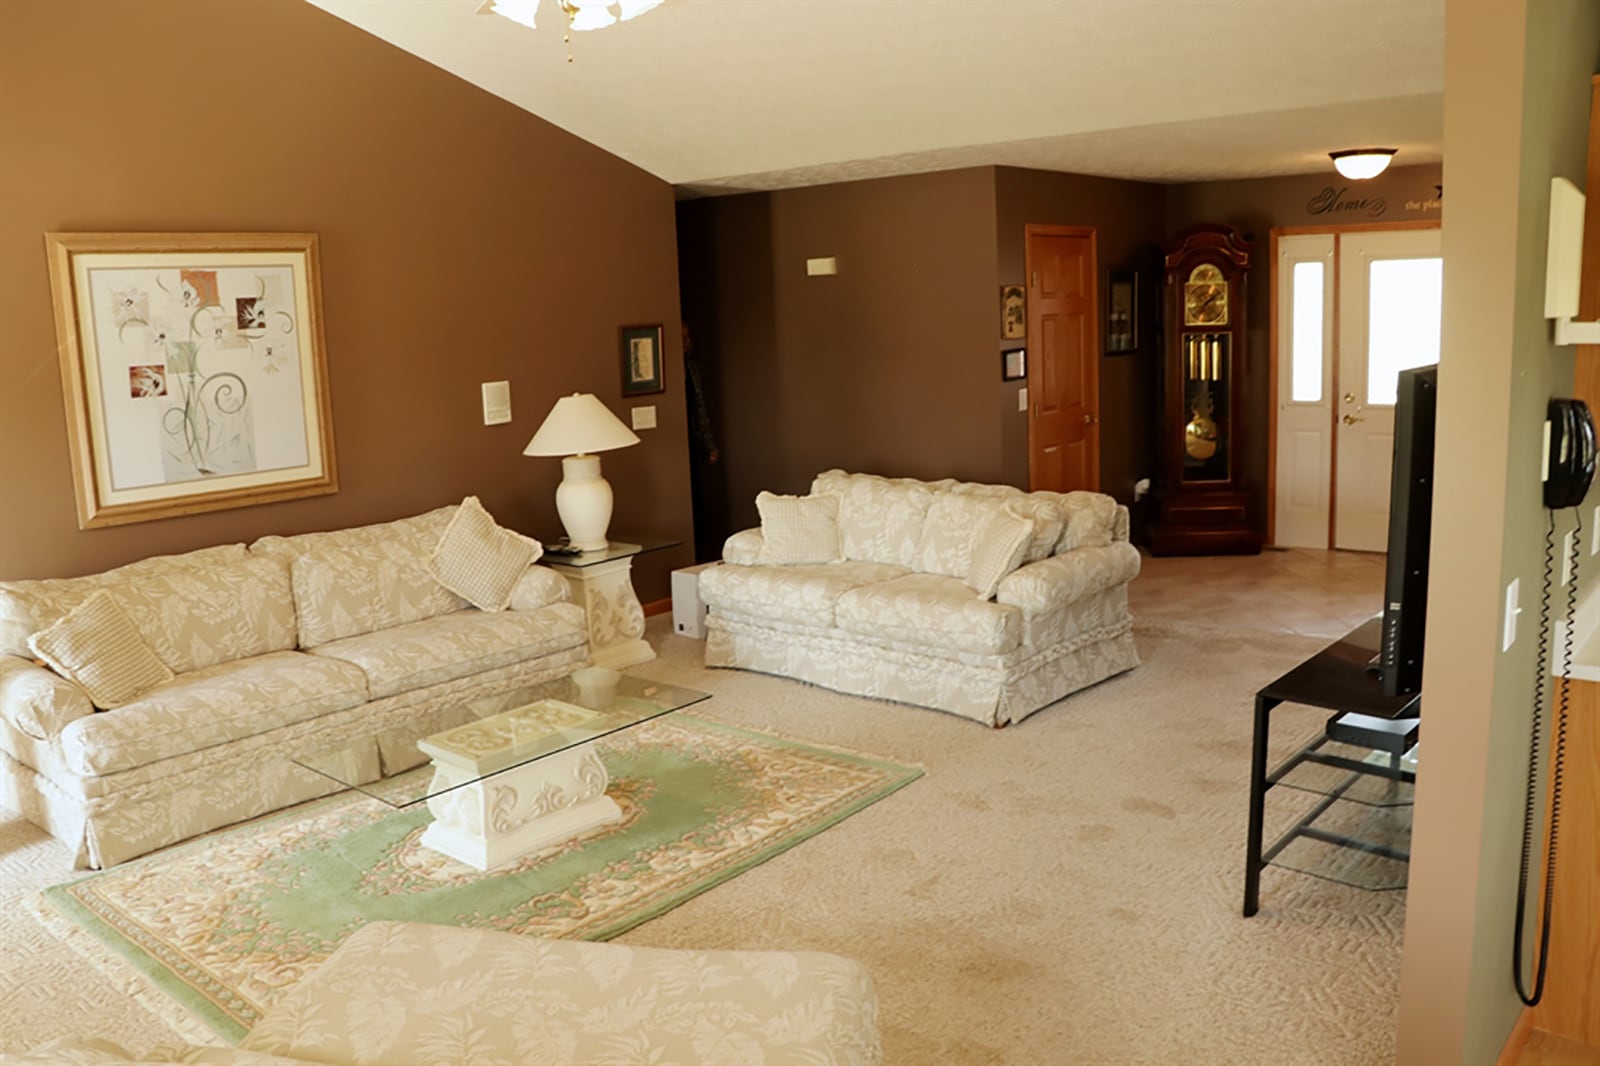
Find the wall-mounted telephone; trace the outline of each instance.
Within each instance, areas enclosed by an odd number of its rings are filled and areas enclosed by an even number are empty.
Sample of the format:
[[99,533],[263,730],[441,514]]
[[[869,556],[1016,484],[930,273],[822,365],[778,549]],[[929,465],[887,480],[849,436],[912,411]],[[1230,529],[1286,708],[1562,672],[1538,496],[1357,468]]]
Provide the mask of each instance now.
[[1588,407],[1583,401],[1571,399],[1551,399],[1547,409],[1546,433],[1547,441],[1543,492],[1545,506],[1551,510],[1578,506],[1586,495],[1594,477],[1596,465],[1596,427]]
[[1590,489],[1596,470],[1596,427],[1588,405],[1576,399],[1551,399],[1548,404],[1545,431],[1543,502],[1548,509],[1535,681],[1513,956],[1514,979],[1519,996],[1528,1007],[1541,1002],[1547,967],[1569,705],[1569,679],[1573,647],[1577,580],[1582,524],[1580,512],[1569,545],[1565,635],[1558,689],[1558,709],[1552,769],[1548,843],[1545,861],[1540,938],[1532,990],[1525,986],[1522,964],[1544,721],[1545,677],[1549,668],[1551,599],[1554,582],[1555,510],[1579,507]]

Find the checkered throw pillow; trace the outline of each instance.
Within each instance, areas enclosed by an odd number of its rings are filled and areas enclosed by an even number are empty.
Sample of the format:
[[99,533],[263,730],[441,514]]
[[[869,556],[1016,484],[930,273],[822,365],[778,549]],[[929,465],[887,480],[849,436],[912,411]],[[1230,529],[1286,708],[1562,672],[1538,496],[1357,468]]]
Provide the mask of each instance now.
[[835,562],[843,558],[839,522],[839,498],[834,495],[796,497],[761,492],[756,501],[761,520],[763,545],[758,562],[764,565],[797,565]]
[[464,498],[429,559],[429,571],[443,586],[483,611],[501,611],[507,607],[513,590],[523,573],[542,553],[542,545],[537,541],[499,526],[474,495]]

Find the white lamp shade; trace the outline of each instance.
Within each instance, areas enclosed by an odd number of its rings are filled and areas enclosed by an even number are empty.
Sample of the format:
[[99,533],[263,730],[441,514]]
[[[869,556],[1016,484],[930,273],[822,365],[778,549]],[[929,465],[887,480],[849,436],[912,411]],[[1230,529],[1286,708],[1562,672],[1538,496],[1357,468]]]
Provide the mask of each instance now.
[[592,394],[576,393],[558,400],[548,416],[525,448],[523,454],[530,456],[565,456],[592,453],[626,447],[639,443],[639,438],[603,404]]
[[1396,152],[1394,148],[1366,148],[1329,153],[1336,169],[1342,176],[1352,180],[1366,180],[1377,176],[1387,168]]

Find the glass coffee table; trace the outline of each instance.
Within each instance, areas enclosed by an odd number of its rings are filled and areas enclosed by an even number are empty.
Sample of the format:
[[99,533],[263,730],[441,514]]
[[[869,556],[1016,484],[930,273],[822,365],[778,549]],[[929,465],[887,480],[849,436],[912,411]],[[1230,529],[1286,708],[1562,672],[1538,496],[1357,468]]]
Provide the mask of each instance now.
[[709,694],[635,677],[600,667],[588,667],[565,677],[426,710],[376,732],[295,754],[293,762],[399,810],[425,802],[435,819],[422,836],[421,843],[480,870],[493,869],[528,853],[621,819],[621,810],[606,793],[610,777],[595,747],[600,739],[711,698]]

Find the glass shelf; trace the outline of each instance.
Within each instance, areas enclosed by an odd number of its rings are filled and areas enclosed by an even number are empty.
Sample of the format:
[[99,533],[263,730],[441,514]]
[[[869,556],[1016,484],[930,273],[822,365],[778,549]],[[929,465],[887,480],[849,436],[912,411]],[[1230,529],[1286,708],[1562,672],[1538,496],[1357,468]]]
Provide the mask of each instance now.
[[[1413,808],[1406,806],[1374,806],[1336,801],[1309,826],[1302,829],[1267,864],[1369,891],[1392,891],[1406,888]],[[1323,833],[1346,838],[1338,843],[1320,838]]]
[[[1334,796],[1370,807],[1391,807],[1406,806],[1414,803],[1415,783],[1380,776],[1391,768],[1391,755],[1368,748],[1329,740],[1314,750],[1301,753],[1298,763],[1276,778],[1274,783],[1310,793]],[[1399,768],[1414,775],[1417,769],[1418,744],[1399,760]],[[1326,756],[1375,768],[1373,772],[1361,773],[1345,767],[1322,761]]]

